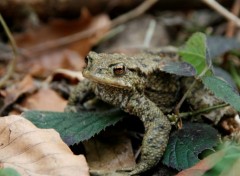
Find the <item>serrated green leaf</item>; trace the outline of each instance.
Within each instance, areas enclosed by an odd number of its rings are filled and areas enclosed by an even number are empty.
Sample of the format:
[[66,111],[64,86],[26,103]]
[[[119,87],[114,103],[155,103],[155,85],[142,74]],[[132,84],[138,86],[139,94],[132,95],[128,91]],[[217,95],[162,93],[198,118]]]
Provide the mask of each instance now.
[[60,133],[62,138],[67,144],[71,145],[78,142],[86,140],[90,138],[104,129],[108,126],[114,124],[124,117],[126,114],[122,111],[118,109],[111,109],[113,110],[94,112],[90,112],[84,111],[80,113],[64,112],[49,112],[37,111],[33,111],[23,112],[23,116],[40,128],[53,128]]
[[182,129],[179,130],[172,133],[169,140],[168,145],[163,157],[163,163],[168,166],[176,169],[179,170],[185,169],[190,167],[197,163],[199,161],[198,156],[198,154],[207,149],[212,149],[212,147],[216,145],[219,140],[218,136],[218,132],[213,128],[210,126],[206,124],[194,123],[187,123],[185,124],[184,124]]
[[194,76],[196,75],[196,71],[194,67],[190,64],[185,62],[169,62],[165,64],[161,69],[163,71],[168,73],[175,74],[181,76]]
[[229,84],[222,80],[214,76],[206,76],[202,78],[202,80],[205,86],[212,91],[215,95],[216,96],[227,103],[228,103],[234,107],[237,111],[240,111],[240,97],[239,95]]
[[[185,47],[179,50],[179,54],[182,58],[182,60],[194,66],[198,75],[202,73],[204,69],[211,65],[211,60],[207,60],[208,56],[207,45],[207,40],[205,34],[198,32],[194,34],[190,37],[190,38],[186,43]],[[205,74],[207,75],[211,75],[211,71],[209,71]]]
[[2,168],[4,169],[0,169],[0,176],[20,176],[20,175],[15,169],[9,168]]

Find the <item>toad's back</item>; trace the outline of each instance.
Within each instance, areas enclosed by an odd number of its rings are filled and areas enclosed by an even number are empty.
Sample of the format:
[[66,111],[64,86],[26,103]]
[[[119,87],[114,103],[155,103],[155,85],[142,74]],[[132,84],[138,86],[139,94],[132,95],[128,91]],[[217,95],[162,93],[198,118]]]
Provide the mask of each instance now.
[[175,104],[179,97],[180,87],[180,76],[175,75],[164,72],[160,69],[167,63],[170,62],[174,62],[178,61],[178,57],[172,54],[170,54],[162,56],[156,54],[142,53],[143,54],[136,55],[134,58],[134,62],[136,62],[140,69],[144,74],[144,76],[146,76],[144,83],[144,89],[143,91],[145,96],[152,101],[164,112],[169,112],[174,108]]
[[163,112],[168,112],[172,111],[175,105],[175,104],[179,97],[180,86],[180,82],[179,77],[175,75],[171,75],[167,73],[165,73],[161,71],[156,70],[148,76],[146,86],[144,90],[144,92],[145,96],[155,103]]

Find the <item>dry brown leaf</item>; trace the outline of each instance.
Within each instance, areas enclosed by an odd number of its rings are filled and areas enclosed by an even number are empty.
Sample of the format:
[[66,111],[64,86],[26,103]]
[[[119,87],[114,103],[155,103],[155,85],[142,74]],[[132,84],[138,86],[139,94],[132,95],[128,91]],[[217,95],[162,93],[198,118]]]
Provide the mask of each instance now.
[[105,15],[100,15],[93,18],[85,10],[82,14],[80,19],[76,20],[57,20],[55,19],[48,23],[50,24],[40,26],[37,30],[33,29],[19,35],[15,35],[15,38],[19,47],[22,48],[23,54],[27,55],[29,59],[23,58],[18,64],[18,70],[22,72],[30,72],[32,75],[40,77],[46,77],[56,69],[61,68],[71,69],[76,70],[81,70],[84,64],[84,58],[91,48],[99,39],[110,27],[110,22],[109,18]]
[[38,90],[36,93],[31,95],[25,99],[21,105],[23,107],[32,110],[37,110],[54,111],[63,112],[67,104],[67,101],[61,97],[54,91],[52,89],[46,88],[45,88]]
[[2,109],[0,111],[2,112],[6,108],[13,103],[22,95],[28,92],[32,92],[36,87],[32,78],[30,75],[26,75],[21,82],[18,83],[14,85],[9,87],[4,91],[1,92],[1,96],[5,97],[4,98],[4,106],[0,108]]
[[104,139],[104,140],[100,138],[99,139],[96,137],[85,142],[84,141],[84,145],[86,152],[86,156],[89,166],[91,170],[96,171],[109,172],[119,170],[124,168],[126,169],[133,168],[135,165],[135,161],[133,153],[130,139],[126,137],[122,136],[113,136],[115,137]]
[[33,176],[44,175],[53,175],[76,176],[74,175],[88,176],[88,167],[84,157],[82,156],[73,155],[73,154],[66,144],[62,141],[59,135],[55,130],[51,129],[40,129],[33,125],[31,122],[20,116],[13,115],[0,118],[0,161],[1,161],[0,165],[4,167],[4,168],[9,167],[16,169],[22,176],[29,175]]

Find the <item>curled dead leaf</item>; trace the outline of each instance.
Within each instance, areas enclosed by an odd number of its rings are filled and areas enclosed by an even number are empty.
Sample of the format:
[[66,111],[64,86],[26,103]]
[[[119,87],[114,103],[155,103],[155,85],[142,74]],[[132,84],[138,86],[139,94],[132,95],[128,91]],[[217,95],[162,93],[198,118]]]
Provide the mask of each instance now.
[[70,176],[75,175],[88,176],[88,167],[84,156],[80,155],[78,156],[73,154],[66,144],[62,141],[59,135],[55,130],[51,129],[40,129],[33,125],[32,123],[21,116],[12,115],[0,118],[0,165],[4,167],[4,168],[8,167],[16,169],[22,176],[27,175],[35,176],[38,175],[61,175]]
[[28,93],[34,91],[36,89],[36,85],[34,83],[33,79],[30,75],[26,75],[21,82],[18,83],[13,85],[13,86],[8,87],[6,90],[1,92],[1,96],[5,97],[4,98],[4,104],[0,109],[0,113],[2,113],[8,106],[12,104],[21,96],[26,93]]
[[62,79],[66,80],[72,84],[76,84],[80,81],[84,80],[84,78],[82,74],[82,72],[78,71],[74,71],[66,69],[58,69],[56,70],[55,70],[53,74],[48,78],[49,81],[58,80],[62,80]]

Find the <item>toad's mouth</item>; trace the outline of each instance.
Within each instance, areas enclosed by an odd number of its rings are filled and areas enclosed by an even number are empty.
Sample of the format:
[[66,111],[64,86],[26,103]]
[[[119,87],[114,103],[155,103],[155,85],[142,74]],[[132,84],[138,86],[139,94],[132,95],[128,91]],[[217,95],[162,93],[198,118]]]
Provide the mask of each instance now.
[[107,77],[104,77],[106,76],[100,74],[92,75],[89,71],[85,70],[83,72],[83,76],[91,81],[95,82],[95,83],[103,85],[108,86],[124,89],[131,89],[131,87],[130,83],[126,83],[125,81],[119,79],[115,79]]

